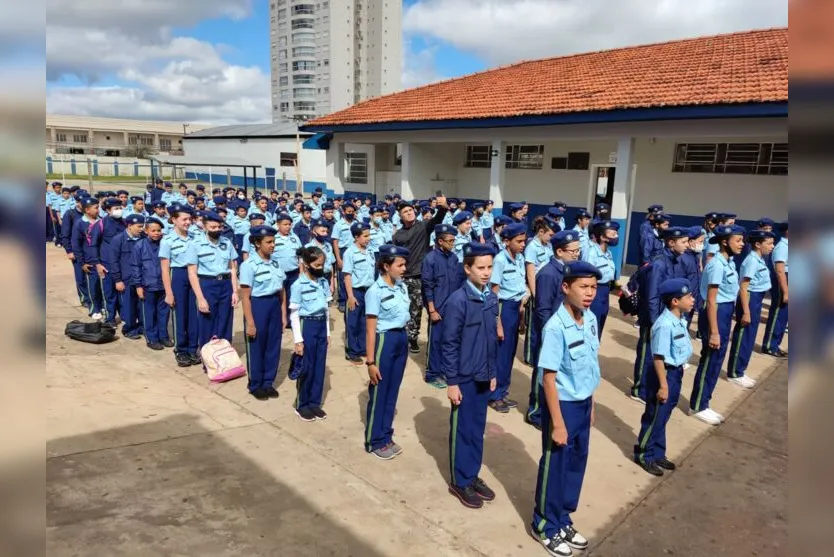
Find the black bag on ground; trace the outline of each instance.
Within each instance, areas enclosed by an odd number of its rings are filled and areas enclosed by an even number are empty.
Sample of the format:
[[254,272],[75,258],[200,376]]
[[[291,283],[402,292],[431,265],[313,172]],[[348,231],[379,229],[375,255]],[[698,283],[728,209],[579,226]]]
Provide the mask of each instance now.
[[116,328],[110,325],[99,322],[89,322],[87,323],[76,320],[67,323],[65,330],[65,335],[75,340],[95,344],[103,344],[111,342],[117,339]]

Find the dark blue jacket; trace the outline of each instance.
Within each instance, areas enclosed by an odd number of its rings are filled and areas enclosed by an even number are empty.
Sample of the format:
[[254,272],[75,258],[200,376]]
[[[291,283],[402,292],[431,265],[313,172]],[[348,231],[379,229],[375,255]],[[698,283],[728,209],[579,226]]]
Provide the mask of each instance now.
[[80,265],[89,264],[94,264],[95,258],[93,252],[88,245],[88,229],[92,226],[96,226],[97,224],[88,222],[82,218],[78,218],[73,225],[71,236],[71,252],[75,255],[75,259]]
[[235,241],[235,236],[233,228],[226,223],[224,223],[221,232],[221,237],[225,237],[230,240],[234,245]]
[[700,285],[701,271],[699,266],[700,254],[687,250],[684,254],[680,256],[685,271],[686,277],[689,282],[690,289],[697,301],[700,301]]
[[652,230],[653,227],[651,222],[647,219],[640,224],[639,231],[639,242],[641,246],[648,235],[653,235]]
[[107,269],[112,264],[111,257],[111,245],[114,238],[120,234],[126,229],[126,225],[122,219],[115,219],[108,216],[102,219],[103,225],[94,227],[91,232],[91,244],[98,249],[98,259],[97,263],[102,263]]
[[688,279],[686,269],[681,257],[665,247],[662,252],[651,260],[651,267],[641,285],[640,300],[640,307],[638,313],[639,324],[643,326],[651,326],[659,317],[665,307],[661,302],[659,295],[659,285],[667,279],[676,278]]
[[165,192],[164,188],[160,188],[154,187],[151,191],[150,200],[151,198],[151,203],[155,203],[161,201],[162,196]]
[[297,235],[301,242],[302,246],[306,245],[310,240],[311,236],[310,225],[305,224],[303,220],[301,220],[293,226],[293,232]]
[[441,340],[441,372],[446,378],[447,384],[456,385],[472,381],[488,381],[495,377],[495,361],[497,356],[498,336],[497,338],[498,298],[493,292],[488,291],[485,301],[465,283],[450,295],[447,301]]
[[465,277],[462,265],[454,252],[447,253],[440,249],[436,248],[428,253],[423,260],[421,272],[423,301],[427,307],[429,301],[433,302],[436,310],[444,317],[444,307],[450,295],[464,284]]
[[551,260],[536,274],[536,286],[534,320],[534,329],[541,331],[547,322],[558,309],[563,300],[563,294],[561,288],[564,276],[564,264],[553,256]]
[[111,251],[110,256],[111,262],[111,266],[108,270],[113,281],[118,282],[124,282],[125,284],[134,286],[137,284],[133,275],[133,251],[137,242],[141,240],[142,235],[132,240],[128,235],[126,230],[114,238],[110,245]]
[[73,208],[66,211],[62,217],[61,240],[66,253],[72,253],[72,235],[75,223],[83,217],[83,213],[76,208]]
[[664,250],[664,242],[659,238],[650,230],[642,239],[640,245],[640,263],[642,265],[650,261],[658,254]]
[[159,257],[160,241],[154,242],[146,237],[134,243],[131,279],[128,282],[142,287],[150,292],[155,292],[164,290],[161,268]]

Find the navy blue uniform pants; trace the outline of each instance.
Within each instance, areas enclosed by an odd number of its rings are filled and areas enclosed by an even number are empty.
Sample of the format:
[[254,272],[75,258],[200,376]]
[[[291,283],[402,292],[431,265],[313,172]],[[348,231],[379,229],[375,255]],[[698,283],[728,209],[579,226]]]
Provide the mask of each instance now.
[[[283,282],[283,289],[285,293],[285,307],[286,315],[289,316],[290,314],[289,304],[291,291],[292,286],[299,276],[300,270],[296,269],[285,273],[285,279]],[[291,324],[286,322],[285,326],[287,329],[291,329]]]
[[364,357],[366,354],[366,328],[365,297],[366,288],[353,288],[353,293],[357,303],[356,307],[352,310],[346,306],[345,313],[345,350],[346,356],[350,358],[357,357]]
[[223,338],[231,342],[232,338],[231,331],[233,316],[233,308],[231,303],[232,291],[231,279],[207,279],[199,278],[200,287],[209,307],[209,312],[205,313],[199,312],[198,321],[199,325],[198,344],[201,348],[214,337]]
[[652,372],[651,328],[651,324],[646,325],[640,325],[639,330],[638,343],[636,349],[636,357],[633,370],[633,385],[631,389],[631,395],[638,397],[642,400],[646,401],[646,391],[644,381],[644,377],[648,372]]
[[136,286],[125,284],[125,290],[119,294],[122,322],[122,333],[125,337],[139,334],[143,334],[143,328],[140,320],[141,314],[141,303],[136,292]]
[[607,284],[598,284],[596,295],[590,307],[591,312],[595,315],[598,323],[598,337],[601,341],[602,334],[609,311],[610,304],[610,300],[609,296],[610,292],[610,285],[606,283]]
[[428,326],[428,342],[426,348],[426,364],[425,382],[430,382],[439,379],[445,379],[444,375],[440,372],[441,366],[441,354],[440,345],[444,323],[442,319],[436,323],[429,319]]
[[520,319],[519,311],[520,307],[520,301],[502,300],[499,304],[499,312],[504,334],[504,340],[498,343],[496,363],[496,371],[497,387],[490,395],[490,401],[502,400],[508,396],[511,382],[512,369],[516,354],[518,342]]
[[764,297],[767,292],[749,292],[750,325],[741,326],[741,318],[743,314],[742,304],[738,302],[736,308],[736,321],[732,335],[732,340],[728,364],[728,377],[735,378],[744,376],[751,358],[760,322]]
[[325,376],[327,350],[328,346],[327,333],[327,321],[323,318],[309,318],[301,317],[302,336],[304,341],[304,352],[302,362],[302,373],[296,382],[297,392],[295,408],[299,410],[306,408],[318,408],[322,407]]
[[775,274],[772,274],[771,305],[766,325],[762,347],[764,351],[773,352],[779,349],[783,339],[788,323],[788,305],[782,305],[782,292]]
[[72,261],[72,262],[75,281],[80,303],[85,306],[89,306],[91,303],[91,299],[86,284],[86,275],[82,269],[82,265],[75,260]]
[[376,343],[375,358],[382,378],[377,385],[369,385],[369,398],[366,414],[365,449],[368,453],[384,447],[393,442],[393,421],[399,392],[403,377],[408,354],[408,339],[405,329],[397,329],[376,334]]
[[694,378],[693,390],[690,399],[690,408],[694,411],[699,412],[709,407],[712,394],[716,386],[729,345],[731,324],[734,310],[734,302],[718,303],[718,325],[720,340],[720,346],[717,350],[710,348],[709,343],[710,329],[706,309],[702,309],[699,321],[699,330],[702,336],[702,350],[696,374]]
[[535,533],[551,539],[564,527],[572,525],[571,514],[577,509],[589,453],[590,423],[592,404],[592,397],[581,401],[560,401],[560,409],[568,434],[567,445],[558,447],[552,440],[552,421],[547,405],[542,400],[542,456],[539,462],[532,527]]
[[88,297],[92,303],[89,309],[89,315],[106,312],[104,305],[102,282],[92,265],[90,273],[84,273],[85,285]]
[[535,365],[536,356],[534,351],[537,339],[533,339],[534,335],[537,336],[533,330],[535,303],[535,298],[531,296],[526,305],[524,320],[526,332],[523,347],[523,362],[529,365]]
[[651,463],[666,457],[666,427],[669,419],[679,400],[683,375],[683,366],[666,366],[666,377],[668,388],[668,397],[665,403],[660,403],[657,398],[660,382],[655,372],[646,375],[646,406],[641,419],[641,427],[634,450],[634,458],[641,463]]
[[195,293],[191,288],[186,267],[171,268],[171,283],[175,306],[173,306],[175,354],[197,354],[198,348],[199,324]]
[[144,292],[144,300],[141,301],[142,307],[142,320],[145,338],[148,343],[155,343],[169,340],[168,325],[170,310],[169,306],[165,302],[165,291],[154,291],[150,292],[146,289]]
[[280,291],[272,295],[257,297],[251,297],[251,305],[254,323],[256,329],[254,338],[250,336],[251,331],[246,330],[246,322],[244,318],[244,335],[246,351],[248,382],[248,388],[249,392],[272,387],[277,375],[283,331]]
[[[342,310],[344,310],[347,298],[346,288],[344,281],[344,274],[339,268],[337,271],[338,303],[338,307]],[[340,256],[343,260],[346,247],[344,247],[339,249]]]
[[457,406],[452,405],[450,417],[449,449],[450,461],[450,483],[455,486],[464,488],[472,483],[478,477],[483,459],[484,438],[490,390],[488,381],[469,381],[458,385],[462,395],[461,403]]
[[55,224],[52,219],[53,214],[51,209],[49,206],[45,206],[46,216],[46,241],[49,242],[55,240],[56,236],[56,229]]
[[[104,278],[102,280],[103,294],[107,317],[108,322],[114,323],[118,314],[124,319],[120,306],[120,297],[121,297],[115,287],[115,283],[110,273],[106,273]],[[108,267],[106,263],[104,267]]]

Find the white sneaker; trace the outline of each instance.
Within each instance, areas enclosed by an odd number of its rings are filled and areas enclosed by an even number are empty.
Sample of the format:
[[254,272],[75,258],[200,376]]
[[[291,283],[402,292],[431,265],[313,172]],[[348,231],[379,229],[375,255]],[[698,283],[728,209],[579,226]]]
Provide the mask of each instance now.
[[710,408],[708,408],[705,410],[711,413],[711,414],[721,422],[724,422],[726,419],[723,415],[717,412]]
[[714,426],[720,425],[721,421],[709,408],[699,412],[694,412],[690,410],[690,415],[700,420],[701,421]]
[[729,382],[738,386],[745,389],[750,389],[756,384],[750,384],[749,381],[746,381],[746,377],[742,376],[740,377],[732,378],[728,378],[728,382]]
[[540,535],[531,530],[532,537],[542,544],[546,551],[551,555],[555,557],[570,557],[574,554],[569,546],[561,537],[562,536],[558,534],[552,538],[548,538],[540,537]]
[[629,395],[629,398],[644,405],[646,404],[646,402],[637,396],[633,395]]
[[103,315],[102,314],[97,312],[92,314],[91,317],[94,320],[99,320],[103,319]]
[[683,366],[683,370],[685,371],[692,367],[691,364],[687,363],[686,362]]
[[754,379],[746,375],[741,378],[746,382],[746,384],[750,386],[747,388],[752,388],[756,386],[758,382]]

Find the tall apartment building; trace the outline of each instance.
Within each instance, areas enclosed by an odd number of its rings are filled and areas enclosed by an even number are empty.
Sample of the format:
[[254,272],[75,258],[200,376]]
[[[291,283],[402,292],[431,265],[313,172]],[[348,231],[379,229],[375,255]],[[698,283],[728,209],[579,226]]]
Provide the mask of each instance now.
[[307,120],[345,108],[365,99],[397,91],[401,88],[402,0],[270,0],[271,83],[273,122],[280,123],[296,120]]

